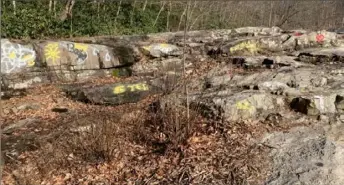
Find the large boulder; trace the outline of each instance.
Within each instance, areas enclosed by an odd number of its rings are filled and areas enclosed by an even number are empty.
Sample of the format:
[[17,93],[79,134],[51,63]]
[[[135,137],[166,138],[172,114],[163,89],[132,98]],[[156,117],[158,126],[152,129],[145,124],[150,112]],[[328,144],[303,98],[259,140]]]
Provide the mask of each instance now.
[[46,71],[48,67],[51,70],[59,70],[63,69],[74,70],[88,70],[107,69],[121,66],[135,63],[134,56],[127,56],[123,57],[123,55],[133,55],[132,49],[128,46],[121,46],[119,45],[113,48],[102,45],[88,44],[63,41],[54,42],[48,41],[37,43],[33,42],[32,44],[21,44],[12,42],[6,39],[2,39],[1,46],[2,50],[1,65],[1,72],[5,74],[32,71],[32,69],[26,70],[24,69],[36,67],[34,71]]
[[34,41],[30,44],[12,42],[6,39],[2,39],[1,46],[2,51],[1,54],[1,71],[2,75],[1,80],[2,86],[6,89],[21,89],[31,87],[37,84],[52,83],[61,81],[66,82],[72,82],[87,79],[91,77],[104,76],[108,76],[112,74],[112,69],[132,65],[136,60],[135,55],[133,51],[133,47],[124,44],[120,44],[110,47],[103,45],[80,43],[65,41],[58,41],[54,42],[50,41],[46,41],[38,42]]
[[[59,42],[47,42],[39,44],[42,49],[44,54],[44,60],[46,63],[47,67],[54,68],[65,68],[73,70],[84,70],[107,69],[117,67],[124,65],[126,65],[127,61],[121,61],[119,56],[123,53],[118,52],[113,48],[101,45],[78,43],[61,41]],[[128,63],[132,63],[135,61],[131,61]]]

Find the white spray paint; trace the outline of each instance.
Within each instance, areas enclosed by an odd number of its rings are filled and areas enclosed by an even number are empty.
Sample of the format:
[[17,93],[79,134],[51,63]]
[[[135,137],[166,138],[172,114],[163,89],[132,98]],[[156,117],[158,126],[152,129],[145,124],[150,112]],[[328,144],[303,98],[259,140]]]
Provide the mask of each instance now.
[[17,69],[23,68],[28,66],[29,67],[33,66],[36,58],[36,54],[34,50],[29,48],[27,48],[19,44],[12,43],[7,40],[1,42],[1,72],[4,73],[10,73]]
[[315,99],[319,100],[319,104],[318,105],[320,106],[318,106],[320,110],[321,113],[323,113],[325,109],[324,100],[325,99],[321,96],[314,96]]

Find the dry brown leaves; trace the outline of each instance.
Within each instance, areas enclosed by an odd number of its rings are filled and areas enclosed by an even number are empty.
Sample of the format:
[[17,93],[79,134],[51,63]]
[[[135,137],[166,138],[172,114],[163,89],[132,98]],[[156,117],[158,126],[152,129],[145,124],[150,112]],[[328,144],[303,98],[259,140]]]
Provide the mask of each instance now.
[[[212,123],[206,120],[199,119],[194,123],[197,128],[186,144],[176,149],[170,150],[163,154],[155,152],[156,147],[148,143],[138,142],[131,138],[131,129],[135,129],[138,120],[146,119],[144,111],[156,97],[150,97],[136,104],[128,104],[114,107],[88,104],[73,101],[65,97],[59,89],[52,85],[28,89],[27,96],[12,98],[2,102],[7,112],[4,114],[2,128],[26,118],[38,118],[40,122],[19,132],[15,132],[7,136],[6,142],[13,144],[11,138],[25,139],[21,138],[33,132],[39,145],[33,150],[22,151],[16,158],[5,162],[2,184],[24,184],[93,184],[100,182],[107,184],[239,184],[245,181],[254,182],[262,180],[267,173],[266,169],[268,164],[264,164],[267,151],[252,141],[266,131],[268,126],[261,123],[223,123],[220,129]],[[56,147],[54,140],[59,141],[70,140],[67,131],[72,126],[76,119],[87,119],[90,115],[112,114],[121,115],[120,122],[125,122],[118,127],[129,134],[118,139],[120,149],[114,160],[98,162],[88,162],[81,159],[76,153],[63,154],[63,147]],[[110,78],[92,80],[90,83],[95,85],[118,82],[122,80]],[[38,103],[39,108],[18,110],[19,105]],[[63,107],[69,109],[68,113],[57,113],[50,110],[56,107]],[[199,70],[199,75],[214,66],[210,63]],[[61,152],[45,152],[50,150],[55,151],[61,150]],[[58,158],[62,163],[55,162]],[[62,167],[57,164],[64,164]],[[125,80],[133,80],[129,78]]]

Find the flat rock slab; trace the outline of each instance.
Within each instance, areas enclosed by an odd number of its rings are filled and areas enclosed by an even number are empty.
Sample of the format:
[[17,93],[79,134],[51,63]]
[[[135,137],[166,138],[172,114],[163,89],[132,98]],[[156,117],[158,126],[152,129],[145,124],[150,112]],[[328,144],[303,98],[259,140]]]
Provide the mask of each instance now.
[[327,48],[323,49],[319,48],[311,49],[304,50],[297,53],[299,59],[303,62],[319,63],[334,62],[339,62],[343,63],[344,61],[344,47],[339,47],[337,48]]
[[139,101],[143,99],[149,95],[156,94],[161,92],[159,88],[153,85],[147,81],[137,81],[137,82],[109,84],[96,86],[82,86],[78,87],[68,86],[62,87],[63,91],[71,98],[75,100],[92,103],[98,104],[111,105],[118,105],[128,103],[134,103]]
[[3,133],[8,134],[9,134],[18,129],[22,128],[39,121],[39,120],[32,118],[29,118],[21,120],[16,123],[15,123],[3,128],[2,131]]
[[344,47],[339,47],[335,48],[316,48],[304,50],[299,52],[300,54],[305,53],[305,54],[308,53],[311,55],[321,55],[330,56],[334,55],[344,57]]

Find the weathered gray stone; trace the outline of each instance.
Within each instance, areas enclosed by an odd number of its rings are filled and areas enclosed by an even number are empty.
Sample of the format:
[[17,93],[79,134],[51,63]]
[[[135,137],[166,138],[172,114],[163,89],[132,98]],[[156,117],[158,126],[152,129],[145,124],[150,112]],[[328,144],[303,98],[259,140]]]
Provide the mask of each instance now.
[[93,87],[82,86],[78,87],[72,86],[66,86],[62,88],[64,92],[66,92],[67,96],[71,97],[73,99],[80,101],[92,103],[97,104],[103,104],[116,105],[128,103],[133,103],[138,101],[150,95],[155,94],[162,91],[157,87],[150,85],[150,83],[146,81],[137,81],[139,82],[123,83],[110,84],[104,85],[100,85]]
[[235,29],[235,32],[240,33],[251,33],[256,35],[260,34],[261,35],[277,35],[281,33],[282,31],[283,30],[278,27],[267,28],[265,27],[241,27],[243,28],[239,28]]
[[142,52],[153,57],[160,58],[158,57],[174,56],[178,56],[182,54],[181,50],[176,46],[171,44],[168,44],[163,43],[159,44],[150,44],[152,45],[142,47]]
[[344,63],[344,47],[338,47],[340,48],[321,49],[309,49],[301,51],[300,52],[298,56],[299,59],[304,62],[319,63],[339,62]]
[[275,56],[273,57],[269,57],[267,58],[275,62],[273,63],[275,64],[282,67],[285,66],[290,66],[294,68],[304,67],[311,66],[308,64],[303,63],[295,60],[297,60],[297,57],[289,56]]
[[[340,185],[344,183],[344,179],[342,175],[344,170],[343,156],[344,150],[343,144],[338,139],[333,139],[338,133],[325,132],[321,129],[315,129],[303,127],[296,127],[285,133],[279,132],[267,135],[262,141],[267,145],[273,147],[270,155],[272,158],[272,173],[264,184],[269,185],[292,184],[305,184],[309,185],[313,184],[317,184]],[[340,133],[343,134],[341,129],[339,129]]]
[[9,134],[13,132],[17,129],[19,129],[34,123],[39,121],[39,120],[32,118],[29,118],[21,120],[14,124],[12,124],[2,129],[2,132],[6,134]]
[[36,110],[40,108],[40,104],[36,103],[27,103],[23,104],[17,107],[18,110],[27,110],[31,109]]
[[137,63],[132,66],[133,73],[136,75],[140,75],[151,74],[160,75],[169,73],[173,73],[175,72],[180,74],[182,72],[183,68],[182,64],[182,60],[178,58],[170,58],[172,59],[168,59],[160,60],[160,59],[144,62],[146,63]]
[[298,69],[294,69],[291,71],[284,72],[272,71],[265,71],[261,73],[255,73],[251,75],[245,76],[241,76],[233,77],[232,82],[233,86],[255,86],[261,83],[268,81],[273,81],[282,83],[286,84],[290,87],[299,89],[301,91],[305,91],[317,88],[318,87],[326,85],[327,81],[326,78],[328,74],[325,74],[325,72],[314,68],[300,68]]
[[284,92],[286,88],[287,89],[291,87],[289,87],[284,83],[279,82],[275,81],[268,81],[258,84],[259,91],[260,90],[272,92],[278,92],[276,91]]
[[295,98],[291,101],[290,106],[295,111],[304,113],[308,115],[314,116],[322,114],[332,114],[336,113],[336,107],[335,103],[337,95],[335,94],[324,94],[326,95],[322,95],[304,96]]
[[246,119],[258,119],[261,117],[266,117],[270,113],[278,111],[280,108],[284,106],[284,101],[283,97],[278,97],[270,94],[253,92],[251,91],[242,92],[233,94],[232,92],[224,91],[220,91],[213,93],[210,97],[206,94],[197,96],[197,98],[193,98],[192,105],[193,103],[193,107],[202,107],[198,109],[205,116],[228,121],[236,121]]

